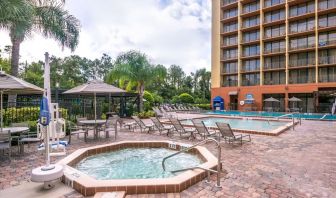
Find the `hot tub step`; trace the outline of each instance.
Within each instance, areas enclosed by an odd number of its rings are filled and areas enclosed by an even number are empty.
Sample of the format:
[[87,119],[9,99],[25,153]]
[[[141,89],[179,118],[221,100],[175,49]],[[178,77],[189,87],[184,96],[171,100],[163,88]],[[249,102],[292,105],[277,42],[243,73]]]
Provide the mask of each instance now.
[[119,191],[115,192],[99,192],[94,195],[94,198],[124,198],[126,195],[127,194],[123,191]]

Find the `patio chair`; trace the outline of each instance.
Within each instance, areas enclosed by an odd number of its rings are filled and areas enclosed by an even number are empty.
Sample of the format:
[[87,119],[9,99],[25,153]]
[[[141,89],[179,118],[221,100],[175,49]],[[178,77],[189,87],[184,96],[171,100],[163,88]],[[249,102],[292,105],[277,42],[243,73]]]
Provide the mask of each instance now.
[[150,119],[151,119],[157,129],[159,130],[161,136],[162,132],[168,131],[167,132],[167,136],[168,136],[172,129],[173,131],[174,129],[174,127],[170,125],[165,125],[161,123],[159,119],[155,117],[151,117]]
[[[16,144],[18,148],[18,152],[20,152],[19,144],[20,136],[22,134],[17,134],[13,135],[12,133],[11,138],[11,140],[12,142],[16,142]],[[11,123],[10,126],[13,127],[29,127],[28,123],[24,122],[20,122],[22,123]]]
[[140,128],[141,133],[142,131],[146,131],[147,129],[147,133],[148,133],[153,130],[154,126],[153,124],[146,124],[137,116],[132,116],[132,117]]
[[103,130],[105,133],[105,138],[109,138],[110,131],[111,132],[115,132],[116,135],[117,129],[118,120],[121,118],[118,116],[112,116],[114,117],[109,117],[109,119],[107,119],[104,128],[103,126]]
[[172,118],[173,116],[173,115],[169,113],[162,107],[161,106],[160,110],[163,114],[165,118]]
[[199,136],[200,136],[204,139],[206,139],[208,137],[215,137],[217,134],[215,130],[210,130],[205,126],[204,122],[200,119],[192,119],[192,121],[197,132]]
[[174,118],[171,118],[169,119],[173,126],[174,126],[176,132],[177,131],[179,133],[180,137],[188,135],[186,136],[189,138],[195,138],[194,134],[196,131],[196,129],[194,128],[188,127],[184,127],[178,119]]
[[[24,145],[27,144],[28,144],[28,148],[32,143],[42,143],[43,141],[42,133],[38,134],[37,131],[31,132],[33,131],[28,130],[27,132],[20,134],[20,137],[18,143],[19,149],[19,153],[22,154],[24,153]],[[39,124],[37,124],[37,127],[39,127]]]
[[79,139],[79,135],[82,134],[84,134],[84,140],[86,143],[88,134],[88,129],[81,124],[80,123],[79,121],[82,120],[86,120],[86,118],[80,118],[78,119],[77,120],[77,125],[74,123],[69,121],[68,124],[69,122],[69,128],[70,130],[68,143],[70,144],[71,143],[71,139],[72,135],[77,135],[77,139]]
[[11,134],[9,130],[7,130],[0,133],[0,150],[4,150],[3,151],[4,154],[5,150],[8,150],[8,156],[10,160],[11,158],[11,143],[12,139],[11,138]]
[[[221,136],[225,141],[226,142],[231,143],[240,142],[241,146],[243,143],[244,142],[251,142],[251,138],[249,134],[245,135],[241,134],[237,135],[234,134],[229,124],[220,122],[216,122],[216,124],[221,134]],[[248,140],[244,140],[244,138],[248,138]]]

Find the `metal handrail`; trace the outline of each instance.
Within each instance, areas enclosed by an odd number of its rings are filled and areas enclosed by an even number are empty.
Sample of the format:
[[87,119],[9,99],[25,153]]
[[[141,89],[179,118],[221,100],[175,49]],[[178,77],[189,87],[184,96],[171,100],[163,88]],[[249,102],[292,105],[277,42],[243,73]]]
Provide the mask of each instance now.
[[209,180],[209,176],[210,176],[209,172],[212,172],[217,173],[217,182],[216,187],[221,187],[220,184],[220,180],[221,162],[221,148],[219,142],[213,138],[208,138],[196,144],[192,145],[192,146],[179,151],[164,158],[163,157],[162,163],[162,167],[164,171],[166,171],[165,162],[168,159],[175,156],[188,151],[196,147],[206,143],[210,141],[216,143],[218,152],[217,153],[217,171],[201,167],[197,166],[184,169],[176,170],[170,172],[179,172],[183,171],[196,169],[200,169],[208,171],[208,182]]

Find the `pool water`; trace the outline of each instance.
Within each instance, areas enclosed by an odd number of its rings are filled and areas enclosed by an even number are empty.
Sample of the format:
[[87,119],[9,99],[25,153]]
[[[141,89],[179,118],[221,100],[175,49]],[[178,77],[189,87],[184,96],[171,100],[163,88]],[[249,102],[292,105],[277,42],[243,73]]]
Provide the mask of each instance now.
[[161,164],[164,157],[177,152],[176,150],[172,150],[165,148],[128,148],[106,153],[103,153],[88,157],[79,162],[75,167],[76,169],[98,180],[123,179],[135,179],[158,178],[165,178],[175,176],[171,171],[196,166],[204,162],[196,155],[188,153],[183,153],[168,159],[165,163],[167,171],[164,171]]
[[[262,120],[242,119],[219,118],[214,118],[210,117],[208,118],[201,118],[204,122],[207,127],[216,127],[216,122],[222,122],[230,124],[230,127],[234,129],[244,130],[248,130],[266,132],[274,130],[280,127],[284,126],[290,122],[284,122],[272,121]],[[192,121],[190,120],[186,120],[181,122],[182,124],[191,125],[192,125]]]
[[[289,113],[273,112],[250,112],[232,111],[212,111],[207,113],[207,114],[211,114],[224,115],[232,116],[255,117],[277,117],[282,116],[285,118],[292,118],[292,115],[287,114]],[[323,120],[336,120],[336,115],[326,114],[321,114],[307,113],[304,113],[300,114],[294,114],[295,119],[296,118],[300,117],[303,119]]]

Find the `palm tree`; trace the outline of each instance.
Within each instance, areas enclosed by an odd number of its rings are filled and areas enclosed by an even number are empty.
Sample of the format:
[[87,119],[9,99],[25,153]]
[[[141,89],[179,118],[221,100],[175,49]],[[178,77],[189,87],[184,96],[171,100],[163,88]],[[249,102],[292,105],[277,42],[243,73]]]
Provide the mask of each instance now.
[[34,32],[40,33],[47,38],[54,38],[62,47],[67,47],[74,51],[78,44],[80,24],[78,19],[68,13],[63,7],[63,0],[20,0],[7,0],[5,1],[0,1],[0,28],[9,30],[12,44],[11,74],[15,76],[18,75],[20,52],[20,46],[23,41]]
[[145,89],[145,85],[146,85],[152,80],[153,68],[148,59],[146,55],[138,51],[132,51],[134,50],[128,52],[120,54],[116,59],[114,67],[108,75],[107,80],[110,84],[117,80],[120,82],[127,82],[128,87],[136,86],[136,90],[139,94],[140,104],[140,111],[143,111],[143,97]]

